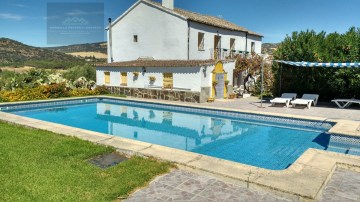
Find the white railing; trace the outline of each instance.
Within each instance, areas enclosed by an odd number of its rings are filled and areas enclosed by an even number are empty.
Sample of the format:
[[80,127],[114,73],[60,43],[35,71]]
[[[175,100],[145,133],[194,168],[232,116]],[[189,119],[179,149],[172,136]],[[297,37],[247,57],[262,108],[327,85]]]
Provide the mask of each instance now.
[[227,59],[235,59],[237,55],[241,55],[243,56],[245,55],[245,51],[233,50],[227,49],[223,49],[219,48],[215,49],[211,48],[213,49],[210,49],[210,58],[214,60],[218,60],[218,59],[222,60]]

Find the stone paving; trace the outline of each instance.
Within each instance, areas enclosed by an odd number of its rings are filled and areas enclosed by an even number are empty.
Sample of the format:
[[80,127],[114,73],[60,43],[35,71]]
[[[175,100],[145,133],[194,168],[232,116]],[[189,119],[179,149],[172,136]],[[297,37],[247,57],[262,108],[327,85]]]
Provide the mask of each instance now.
[[265,108],[260,108],[261,103],[259,98],[255,97],[243,99],[225,100],[218,100],[212,103],[197,103],[197,105],[206,106],[226,108],[245,110],[258,111],[278,113],[288,114],[309,116],[322,117],[328,119],[343,119],[356,121],[360,121],[360,110],[359,106],[353,105],[352,107],[344,109],[337,108],[335,104],[331,103],[319,103],[316,107],[312,107],[309,109],[305,108],[305,106],[300,105],[295,108],[291,107],[287,108],[281,105],[271,106],[270,101],[263,101],[263,107]]
[[[263,104],[263,108],[260,108],[261,104],[259,98],[255,97],[249,97],[251,98],[225,99],[220,99],[210,103],[190,103],[193,105],[206,106],[218,108],[224,108],[262,112],[280,113],[285,114],[307,116],[311,116],[318,117],[326,119],[342,119],[356,121],[360,121],[360,109],[359,105],[353,105],[349,108],[343,109],[338,108],[334,103],[318,103],[317,107],[312,107],[308,109],[303,105],[299,105],[295,108],[291,107],[287,108],[281,105],[271,106],[269,101],[264,100]],[[143,99],[139,98],[138,100],[144,100],[153,101],[161,103],[183,103],[183,102],[156,100]]]
[[349,201],[347,202],[356,201],[360,201],[360,173],[344,169],[338,168],[334,173],[332,177],[325,188],[322,196],[321,201],[326,202],[336,202],[340,201],[342,202]]
[[215,178],[186,171],[180,170],[174,170],[168,174],[160,177],[150,183],[148,187],[137,191],[129,198],[124,201],[128,202],[135,201],[133,202],[146,201],[195,201],[199,202],[214,201],[278,201],[292,201],[288,199],[279,197],[273,194],[256,190],[224,182]]
[[[272,202],[279,201],[299,201],[296,197],[292,199],[278,196],[273,193],[260,190],[250,189],[245,186],[231,184],[215,178],[182,170],[175,170],[167,174],[159,177],[150,183],[148,187],[139,190],[132,194],[125,202],[158,201],[226,201],[268,201]],[[325,202],[351,202],[360,201],[360,173],[338,167],[335,171],[331,179],[330,179],[318,201]]]

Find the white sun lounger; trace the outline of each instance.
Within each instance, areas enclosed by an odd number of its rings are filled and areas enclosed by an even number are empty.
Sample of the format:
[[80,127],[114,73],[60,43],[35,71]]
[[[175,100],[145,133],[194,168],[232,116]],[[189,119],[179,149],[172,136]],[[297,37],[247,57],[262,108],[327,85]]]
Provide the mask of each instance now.
[[331,101],[334,102],[338,107],[343,109],[344,108],[348,107],[352,104],[355,103],[360,104],[360,100],[359,99],[355,99],[354,98],[350,99],[335,99]]
[[270,101],[273,107],[274,106],[276,105],[274,104],[285,104],[286,107],[288,107],[290,103],[290,101],[295,99],[297,95],[296,93],[284,93],[281,95],[282,96],[271,100]]
[[316,106],[318,101],[319,95],[317,94],[303,94],[302,98],[298,99],[296,99],[293,101],[291,101],[292,106],[295,107],[297,106],[295,105],[306,105],[308,109],[310,109],[312,104],[313,105]]

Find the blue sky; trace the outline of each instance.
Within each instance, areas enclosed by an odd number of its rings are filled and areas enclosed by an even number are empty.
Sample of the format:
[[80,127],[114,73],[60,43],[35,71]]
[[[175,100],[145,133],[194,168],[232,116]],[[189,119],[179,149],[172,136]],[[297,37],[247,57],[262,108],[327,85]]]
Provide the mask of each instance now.
[[[360,27],[360,13],[357,8],[360,8],[360,0],[257,0],[175,0],[175,6],[181,8],[204,14],[219,16],[234,23],[264,35],[263,42],[281,42],[287,34],[291,34],[294,31],[299,31],[309,29],[314,29],[315,31],[338,32],[342,33],[347,31],[349,27],[354,26]],[[114,19],[122,13],[133,4],[137,0],[0,0],[0,37],[5,37],[14,39],[29,45],[38,46],[52,46],[47,41],[47,4],[57,2],[64,3],[68,2],[91,3],[103,3],[104,7],[103,20],[105,25],[109,17]],[[105,34],[103,39],[105,42]]]

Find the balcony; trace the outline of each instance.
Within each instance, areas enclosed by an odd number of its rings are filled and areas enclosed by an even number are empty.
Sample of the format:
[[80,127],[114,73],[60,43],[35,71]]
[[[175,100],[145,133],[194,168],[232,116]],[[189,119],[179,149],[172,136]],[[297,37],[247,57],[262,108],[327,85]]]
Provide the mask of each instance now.
[[211,59],[216,60],[234,59],[237,59],[235,58],[239,55],[245,56],[243,55],[250,53],[247,51],[248,52],[237,50],[233,50],[221,48],[212,49],[214,48],[210,49]]

